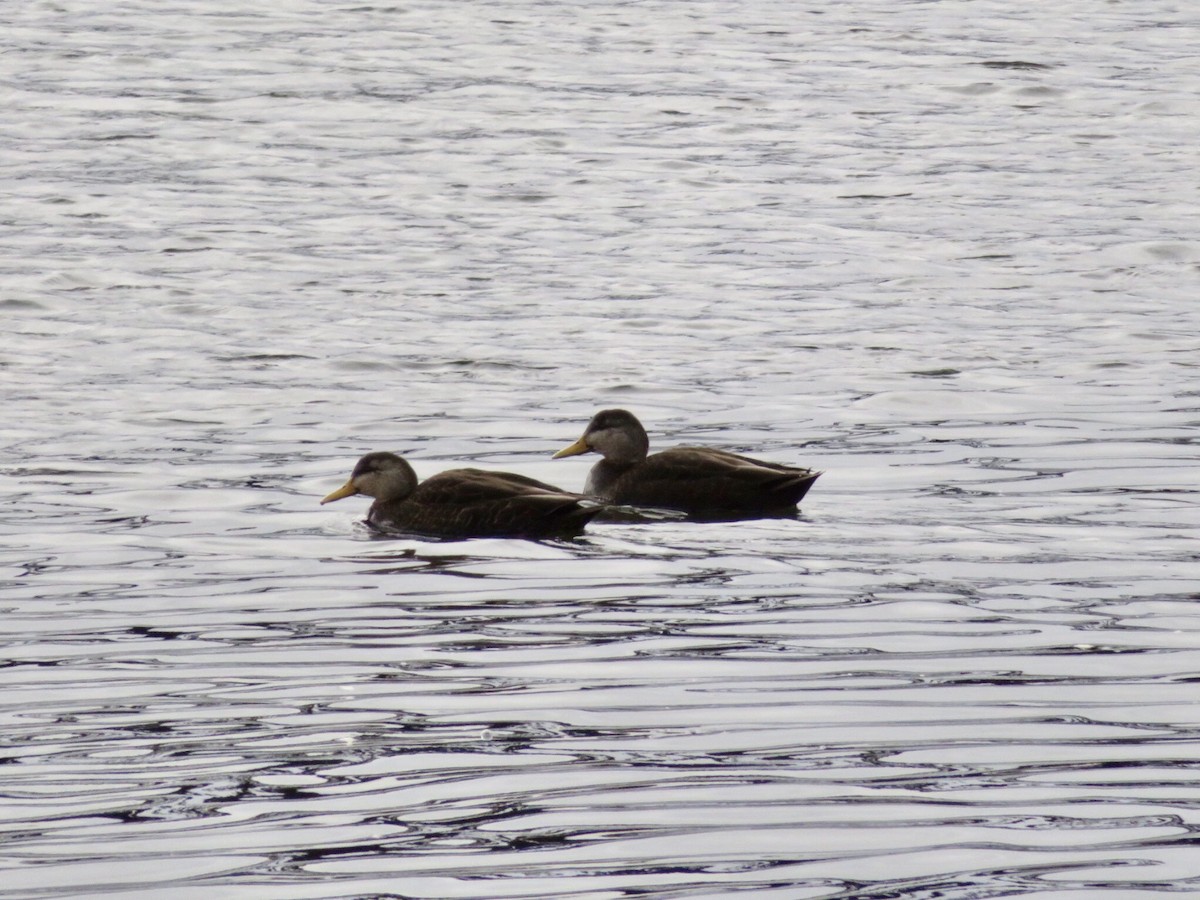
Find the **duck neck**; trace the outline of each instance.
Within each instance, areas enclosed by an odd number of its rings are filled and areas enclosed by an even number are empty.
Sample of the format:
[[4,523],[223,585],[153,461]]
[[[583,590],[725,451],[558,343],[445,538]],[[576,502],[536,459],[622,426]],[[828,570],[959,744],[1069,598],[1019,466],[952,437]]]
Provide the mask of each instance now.
[[598,461],[589,472],[585,486],[585,493],[595,496],[604,497],[613,483],[636,464],[635,462],[625,464],[617,463],[606,457]]

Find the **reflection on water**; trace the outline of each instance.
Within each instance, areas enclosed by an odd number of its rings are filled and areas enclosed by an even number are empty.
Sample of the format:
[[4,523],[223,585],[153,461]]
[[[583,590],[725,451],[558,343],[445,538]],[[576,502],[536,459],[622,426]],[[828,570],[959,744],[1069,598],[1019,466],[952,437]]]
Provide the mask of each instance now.
[[[9,87],[5,374],[0,573],[4,622],[0,893],[14,897],[244,898],[975,897],[1096,893],[1130,897],[1196,890],[1197,595],[1194,314],[1192,50],[1173,6],[1012,10],[994,3],[859,4],[800,15],[770,4],[528,5],[327,8],[294,0],[246,16],[195,0],[184,8],[119,10],[21,6],[0,14],[16,48],[0,60]],[[797,517],[733,523],[611,521],[572,541],[428,541],[372,536],[358,511],[317,507],[362,452],[396,450],[424,476],[462,464],[510,470],[579,490],[591,461],[549,459],[603,405],[635,409],[658,447],[694,442],[826,470]]]

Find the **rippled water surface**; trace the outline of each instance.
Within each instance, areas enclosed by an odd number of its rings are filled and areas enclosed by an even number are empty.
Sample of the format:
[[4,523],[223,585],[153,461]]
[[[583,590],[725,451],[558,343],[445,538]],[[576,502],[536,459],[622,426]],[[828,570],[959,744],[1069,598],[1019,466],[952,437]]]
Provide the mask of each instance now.
[[[1196,11],[1181,3],[855,2],[807,6],[763,0],[365,5],[289,0],[268,4],[41,1],[3,6],[3,23],[2,432],[0,895],[17,898],[717,898],[1145,897],[1200,892],[1200,569],[1196,542],[1199,397]],[[359,499],[318,507],[366,450],[401,451],[424,476],[465,462],[582,488],[590,458],[550,459],[603,406],[633,408],[658,445],[702,443],[826,470],[796,519],[719,524],[597,525],[577,541],[376,539],[364,529]]]

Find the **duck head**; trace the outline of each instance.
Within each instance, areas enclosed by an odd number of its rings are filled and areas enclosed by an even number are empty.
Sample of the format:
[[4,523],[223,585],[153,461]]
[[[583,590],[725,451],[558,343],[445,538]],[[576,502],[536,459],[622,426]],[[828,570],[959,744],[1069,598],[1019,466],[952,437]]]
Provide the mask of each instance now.
[[415,472],[407,462],[396,454],[388,452],[373,452],[359,459],[349,479],[342,487],[320,500],[321,505],[357,494],[362,494],[384,502],[401,500],[410,495],[416,487],[418,482]]
[[619,465],[633,465],[645,459],[649,448],[648,438],[642,425],[632,413],[622,409],[601,410],[593,416],[582,435],[576,442],[554,454],[553,458],[561,458],[591,452],[598,452],[609,462]]

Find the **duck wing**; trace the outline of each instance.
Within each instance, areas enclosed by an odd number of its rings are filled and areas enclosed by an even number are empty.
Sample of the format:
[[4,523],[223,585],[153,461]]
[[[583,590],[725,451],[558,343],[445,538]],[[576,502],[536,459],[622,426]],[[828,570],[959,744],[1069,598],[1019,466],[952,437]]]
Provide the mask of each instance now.
[[719,517],[761,514],[777,514],[793,510],[821,473],[808,469],[768,462],[710,448],[680,447],[651,455],[615,480],[605,497],[613,502],[681,509],[693,514]]
[[474,469],[456,469],[437,474],[422,482],[408,498],[380,512],[385,528],[454,537],[544,537],[577,535],[602,508],[598,505],[584,505],[582,497],[528,477],[515,474]]

